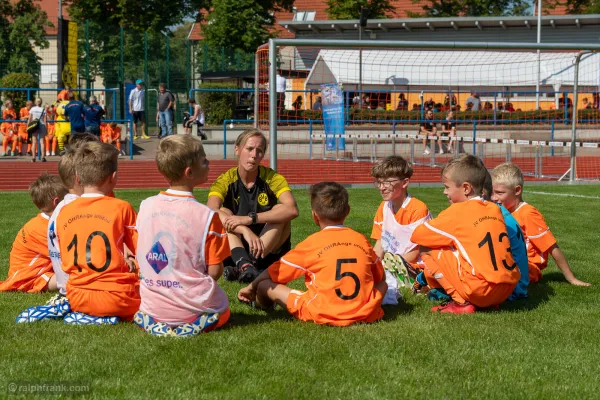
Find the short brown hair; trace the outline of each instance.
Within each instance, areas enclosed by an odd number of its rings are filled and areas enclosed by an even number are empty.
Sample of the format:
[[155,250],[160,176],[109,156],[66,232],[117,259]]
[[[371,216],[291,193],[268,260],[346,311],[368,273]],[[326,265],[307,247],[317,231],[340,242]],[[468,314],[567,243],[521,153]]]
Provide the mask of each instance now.
[[113,146],[109,144],[98,142],[87,142],[79,147],[76,151],[75,158],[75,167],[81,186],[88,186],[100,184],[106,180],[112,174],[117,171],[119,151]]
[[451,180],[457,185],[467,182],[473,187],[473,191],[478,195],[480,195],[484,186],[487,170],[484,164],[478,157],[468,154],[464,154],[450,160],[442,170],[442,176],[446,175],[447,179]]
[[74,150],[81,146],[82,144],[90,142],[99,142],[99,137],[89,132],[87,133],[78,133],[71,136],[66,147]]
[[201,143],[201,140],[190,135],[172,135],[160,140],[156,155],[156,161],[158,169],[169,183],[177,182],[181,180],[186,169],[200,162],[202,158],[206,156],[205,152]]
[[261,130],[252,128],[253,129],[248,129],[242,132],[237,138],[235,142],[235,147],[243,147],[249,138],[253,137],[257,137],[257,136],[262,138],[264,144],[263,151],[266,151],[267,147],[267,140],[265,134]]
[[413,174],[413,169],[409,162],[399,156],[394,155],[384,158],[386,159],[381,160],[371,168],[371,176],[377,179],[384,179],[396,177],[401,179],[410,178]]
[[67,189],[63,184],[58,176],[49,174],[45,171],[33,182],[29,185],[29,193],[33,202],[40,211],[49,212],[54,210],[53,200],[57,198],[61,201],[67,193]]
[[516,188],[516,186],[524,187],[524,178],[521,170],[515,164],[509,163],[504,163],[499,165],[491,172],[493,183],[498,184],[504,185],[512,189]]
[[341,185],[335,182],[321,182],[310,186],[309,190],[309,194],[311,201],[311,205],[312,209],[319,217],[332,222],[342,222],[349,212],[348,193],[346,189]]
[[483,185],[482,192],[482,197],[486,200],[490,202],[493,191],[492,175],[488,172],[486,168],[486,177]]
[[68,189],[72,189],[75,185],[75,176],[76,172],[75,163],[75,158],[76,150],[84,144],[90,142],[97,142],[98,138],[94,135],[89,133],[75,134],[71,137],[63,155],[59,161],[58,166],[58,173],[63,183]]

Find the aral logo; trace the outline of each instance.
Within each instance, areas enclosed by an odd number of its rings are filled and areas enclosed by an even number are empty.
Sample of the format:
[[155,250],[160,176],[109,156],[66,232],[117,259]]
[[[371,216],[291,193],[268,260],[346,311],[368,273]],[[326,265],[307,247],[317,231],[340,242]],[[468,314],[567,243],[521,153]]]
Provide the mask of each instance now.
[[50,226],[48,235],[51,242],[52,247],[56,247],[54,240],[56,238],[55,227],[55,222],[54,220]]
[[168,266],[168,258],[166,252],[158,240],[152,247],[150,251],[146,254],[147,261],[158,275],[162,270]]

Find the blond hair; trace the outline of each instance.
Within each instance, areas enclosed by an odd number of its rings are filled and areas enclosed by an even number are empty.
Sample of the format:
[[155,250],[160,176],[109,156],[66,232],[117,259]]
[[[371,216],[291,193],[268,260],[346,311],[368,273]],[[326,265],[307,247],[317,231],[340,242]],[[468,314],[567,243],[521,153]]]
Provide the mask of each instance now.
[[475,194],[480,195],[484,186],[487,172],[486,168],[482,161],[477,157],[469,154],[464,154],[450,160],[442,170],[442,176],[446,176],[446,179],[453,181],[456,185],[460,185],[465,182],[469,183],[472,187]]
[[44,172],[33,182],[29,185],[29,193],[33,202],[40,211],[47,212],[51,212],[55,209],[54,199],[62,200],[67,193],[67,189],[63,184],[58,176],[49,174]]
[[[35,101],[35,105],[37,106],[41,106],[42,104],[42,99],[40,98],[36,98]],[[32,104],[34,103],[30,103],[32,102],[30,101],[27,102]]]
[[349,211],[348,194],[347,190],[341,185],[335,182],[321,182],[310,186],[308,190],[311,202],[311,208],[320,218],[334,222],[343,222]]
[[513,189],[519,186],[524,187],[524,178],[521,170],[515,165],[511,163],[507,162],[499,165],[491,172],[492,178],[494,184],[499,184],[504,185],[509,188]]
[[410,178],[413,174],[413,170],[409,162],[399,156],[392,155],[385,158],[386,159],[381,160],[371,168],[371,176],[377,179],[397,178],[401,179]]
[[75,169],[82,186],[89,186],[101,184],[115,172],[117,171],[119,151],[112,145],[94,141],[80,145],[76,150],[75,159]]
[[178,182],[183,178],[186,168],[191,167],[200,162],[202,158],[206,156],[200,139],[189,135],[172,135],[160,140],[156,155],[156,161],[158,169],[167,180],[170,183]]
[[237,138],[235,142],[235,146],[240,148],[244,146],[248,139],[252,137],[261,137],[264,145],[262,150],[266,152],[267,146],[267,140],[265,134],[261,130],[252,128],[253,129],[248,129],[242,132]]

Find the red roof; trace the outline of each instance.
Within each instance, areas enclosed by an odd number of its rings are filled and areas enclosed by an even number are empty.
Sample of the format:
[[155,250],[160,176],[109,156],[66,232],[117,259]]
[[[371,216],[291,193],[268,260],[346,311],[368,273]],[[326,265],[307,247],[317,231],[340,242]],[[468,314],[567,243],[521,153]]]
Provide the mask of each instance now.
[[[327,0],[295,0],[294,6],[298,12],[307,11],[316,11],[315,20],[329,20],[326,10],[328,7]],[[423,13],[423,5],[426,1],[414,5],[413,0],[391,0],[391,4],[395,7],[396,11],[394,14],[389,13],[387,18],[409,18],[408,12],[415,13]],[[278,37],[283,38],[295,38],[294,34],[277,24],[277,21],[292,21],[294,17],[294,12],[276,12],[275,15],[276,22],[274,30],[278,32]],[[543,12],[544,15],[567,15],[567,8],[563,5],[557,5],[553,10],[548,7],[544,7]],[[202,40],[201,23],[195,23],[190,34],[189,40]]]
[[[54,26],[46,29],[46,35],[56,35],[58,28],[58,0],[34,0],[34,4],[39,5],[42,11],[46,11],[48,19]],[[63,0],[62,10],[62,14],[64,19],[68,19],[69,17],[68,13],[67,6]]]

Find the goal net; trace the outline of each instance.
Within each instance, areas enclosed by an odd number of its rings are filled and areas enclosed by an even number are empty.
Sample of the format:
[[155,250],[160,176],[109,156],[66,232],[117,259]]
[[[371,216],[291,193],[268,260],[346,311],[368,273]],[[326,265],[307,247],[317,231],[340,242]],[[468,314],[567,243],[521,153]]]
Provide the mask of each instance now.
[[[277,121],[269,119],[269,51],[266,45],[257,51],[258,125],[266,131],[274,124],[278,142],[277,155],[278,160],[333,160],[339,163],[359,162],[369,165],[386,156],[396,154],[411,160],[422,180],[439,179],[439,170],[450,158],[462,153],[474,154],[483,159],[489,168],[506,161],[513,161],[530,177],[555,180],[569,172],[573,116],[576,116],[576,179],[600,179],[600,168],[598,143],[600,139],[600,53],[583,54],[576,74],[576,60],[580,51],[516,50],[399,48],[345,48],[339,41],[339,47],[277,46],[276,90]],[[577,100],[574,92],[577,80]]]

